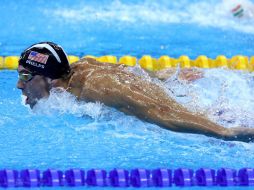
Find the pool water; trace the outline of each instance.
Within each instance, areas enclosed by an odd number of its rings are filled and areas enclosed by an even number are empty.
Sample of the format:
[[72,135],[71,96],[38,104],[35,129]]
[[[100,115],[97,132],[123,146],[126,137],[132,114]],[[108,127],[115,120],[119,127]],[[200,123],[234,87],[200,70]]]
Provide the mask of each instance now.
[[[20,90],[16,89],[17,72],[4,70],[0,72],[0,148],[1,152],[0,163],[0,168],[22,169],[27,168],[37,168],[43,170],[49,168],[65,169],[74,168],[82,168],[86,169],[99,168],[109,170],[113,168],[143,168],[152,169],[160,167],[175,169],[182,167],[194,169],[205,167],[217,169],[223,167],[235,168],[250,167],[254,165],[253,143],[233,142],[227,142],[213,138],[200,135],[175,133],[161,128],[156,125],[144,122],[132,116],[128,116],[112,108],[107,107],[101,103],[77,102],[73,96],[65,92],[53,92],[48,100],[41,100],[33,111],[22,103]],[[11,55],[19,55],[22,50],[34,43],[41,41],[53,41],[62,45],[68,54],[80,56],[88,54],[98,56],[109,54],[119,56],[130,54],[139,58],[143,55],[148,54],[156,58],[162,55],[168,55],[176,58],[182,55],[187,55],[193,59],[202,54],[212,58],[222,54],[229,57],[240,54],[248,56],[254,55],[253,43],[254,39],[254,19],[250,16],[241,19],[235,18],[230,14],[232,4],[223,2],[217,0],[199,1],[182,0],[170,2],[161,0],[157,1],[94,1],[65,0],[60,3],[43,0],[32,2],[26,0],[12,1],[3,0],[0,8],[1,14],[0,25],[4,26],[0,33],[0,54],[4,56]],[[174,92],[168,94],[192,111],[204,113],[212,120],[226,127],[242,126],[247,127],[253,127],[254,121],[254,99],[253,95],[254,85],[253,73],[220,69],[203,70],[204,78],[191,83],[175,80],[174,76],[163,83],[155,79],[150,80]],[[139,73],[142,77],[146,77],[139,67],[130,68],[131,72]]]

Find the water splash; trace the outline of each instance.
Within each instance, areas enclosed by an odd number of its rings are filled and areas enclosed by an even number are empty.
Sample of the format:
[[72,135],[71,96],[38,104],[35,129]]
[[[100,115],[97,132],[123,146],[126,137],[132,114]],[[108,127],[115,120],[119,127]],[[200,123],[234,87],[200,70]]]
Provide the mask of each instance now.
[[71,94],[61,89],[52,89],[48,98],[45,98],[38,101],[33,110],[35,113],[40,114],[52,115],[52,112],[57,112],[61,114],[72,114],[78,117],[81,117],[85,115],[90,117],[96,120],[100,117],[104,110],[104,107],[102,103],[96,102],[95,103],[91,102],[79,102],[74,95]]
[[50,91],[50,96],[47,98],[39,100],[32,110],[31,114],[47,116],[48,117],[64,115],[72,115],[79,118],[86,117],[90,117],[92,120],[81,125],[70,125],[69,127],[73,129],[78,132],[85,131],[96,131],[100,130],[109,132],[109,133],[113,131],[113,135],[124,135],[136,137],[141,138],[148,135],[147,130],[156,126],[155,125],[144,122],[133,116],[129,116],[116,110],[116,109],[105,106],[103,103],[97,102],[92,102],[78,101],[76,97],[68,92],[62,89],[54,89]]
[[[198,80],[192,83],[187,83],[182,81],[177,78],[172,79],[172,77],[164,82],[165,87],[176,92],[171,94],[178,102],[182,104],[190,110],[196,112],[205,114],[209,118],[217,123],[226,127],[233,127],[238,126],[249,127],[253,127],[254,122],[254,103],[252,93],[254,89],[253,82],[253,74],[240,71],[235,71],[224,69],[210,69],[206,70],[203,70],[204,74],[204,78]],[[179,93],[183,95],[184,96],[179,96]]]

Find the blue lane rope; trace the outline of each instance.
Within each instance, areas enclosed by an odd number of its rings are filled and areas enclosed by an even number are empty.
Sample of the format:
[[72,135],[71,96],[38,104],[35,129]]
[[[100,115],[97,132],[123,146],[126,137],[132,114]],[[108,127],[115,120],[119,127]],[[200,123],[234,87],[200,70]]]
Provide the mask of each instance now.
[[254,168],[243,168],[238,171],[234,169],[222,168],[217,170],[205,168],[201,168],[195,171],[191,169],[181,168],[174,170],[160,168],[152,170],[142,169],[134,169],[130,171],[123,169],[114,169],[108,172],[102,169],[92,169],[85,171],[81,169],[69,169],[64,172],[59,170],[51,169],[42,172],[36,169],[27,169],[19,171],[7,169],[0,170],[0,186],[5,188],[10,187],[54,187],[69,186],[73,187],[78,186],[123,187],[166,187],[179,186],[183,187],[196,186],[254,186]]

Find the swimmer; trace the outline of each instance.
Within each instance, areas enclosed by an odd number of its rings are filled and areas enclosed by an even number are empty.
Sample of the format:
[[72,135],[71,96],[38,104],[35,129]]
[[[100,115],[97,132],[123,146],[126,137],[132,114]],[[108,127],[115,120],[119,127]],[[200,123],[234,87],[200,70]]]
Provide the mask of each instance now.
[[224,0],[222,1],[222,5],[223,7],[227,7],[230,11],[233,17],[241,19],[253,19],[254,17],[254,5],[252,1],[248,0]]
[[245,128],[241,127],[229,128],[225,128],[209,120],[203,115],[197,113],[193,113],[189,111],[166,94],[162,88],[152,82],[145,80],[134,74],[123,69],[124,65],[117,65],[99,62],[91,58],[84,58],[69,66],[67,56],[61,47],[51,42],[43,42],[31,46],[24,51],[21,55],[18,68],[19,78],[17,86],[26,97],[26,104],[29,104],[32,109],[39,99],[49,97],[51,88],[62,88],[76,96],[79,101],[89,101],[94,102],[99,101],[108,106],[114,107],[124,113],[133,115],[145,121],[154,123],[166,129],[178,132],[188,133],[201,134],[226,140],[233,140],[249,142],[254,139],[254,128]]

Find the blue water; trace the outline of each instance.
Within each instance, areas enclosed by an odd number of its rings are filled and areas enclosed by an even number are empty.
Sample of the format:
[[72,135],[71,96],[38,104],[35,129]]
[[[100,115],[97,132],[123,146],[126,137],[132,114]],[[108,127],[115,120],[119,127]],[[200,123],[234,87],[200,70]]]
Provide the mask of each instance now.
[[[218,168],[223,167],[237,168],[254,166],[254,143],[228,142],[200,135],[175,133],[160,128],[156,125],[143,122],[132,116],[128,116],[112,108],[107,107],[100,103],[93,103],[77,102],[71,94],[53,92],[48,100],[42,100],[33,111],[21,103],[21,92],[15,88],[17,77],[16,71],[0,71],[0,148],[1,152],[0,163],[0,168],[22,169],[27,168],[37,168],[43,170],[49,168],[56,168],[64,170],[70,168],[101,168],[109,170],[113,168],[123,168],[130,169],[138,167],[151,169],[159,167],[165,167],[173,169],[184,167],[195,169],[202,167]],[[119,56],[130,54],[139,57],[147,53],[157,58],[163,55],[178,57],[185,54],[193,59],[202,54],[212,58],[222,54],[228,57],[239,54],[250,56],[254,55],[253,43],[254,39],[254,20],[250,16],[242,19],[233,18],[229,12],[231,4],[226,6],[220,1],[216,0],[200,1],[182,0],[170,2],[166,1],[94,1],[65,0],[58,2],[40,0],[32,3],[26,0],[14,1],[2,0],[0,10],[1,14],[0,23],[2,27],[0,34],[0,54],[4,56],[9,55],[19,55],[21,51],[31,44],[41,41],[53,41],[62,45],[68,54],[80,56],[89,54],[97,56],[108,54]],[[253,73],[220,69],[204,70],[205,77],[190,84],[172,78],[163,83],[153,79],[154,83],[159,83],[166,89],[172,89],[175,94],[168,94],[192,111],[201,112],[205,114],[212,120],[226,127],[242,126],[253,127],[254,122],[254,99],[253,95],[254,86]],[[146,76],[137,68],[133,68],[134,72]]]

